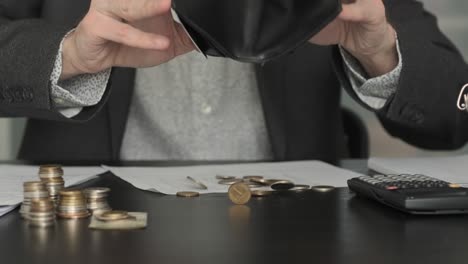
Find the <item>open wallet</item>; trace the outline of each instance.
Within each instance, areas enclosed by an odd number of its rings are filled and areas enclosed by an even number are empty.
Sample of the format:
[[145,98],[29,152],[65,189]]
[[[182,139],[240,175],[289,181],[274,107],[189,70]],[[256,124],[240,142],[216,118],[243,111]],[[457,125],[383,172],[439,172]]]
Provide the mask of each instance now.
[[173,8],[200,51],[206,55],[231,58],[238,61],[256,63],[262,63],[291,52],[306,42],[337,17],[341,10],[341,0],[199,0],[173,0]]

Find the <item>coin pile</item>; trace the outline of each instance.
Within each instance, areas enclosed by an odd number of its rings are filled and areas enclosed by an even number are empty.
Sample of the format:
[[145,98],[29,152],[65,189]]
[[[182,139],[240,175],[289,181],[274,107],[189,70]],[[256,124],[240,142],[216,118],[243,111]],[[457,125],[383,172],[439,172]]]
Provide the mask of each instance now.
[[32,181],[30,182],[25,182],[23,183],[24,193],[23,191],[24,199],[22,205],[20,209],[20,213],[23,218],[27,219],[30,211],[31,205],[31,201],[34,199],[48,198],[49,194],[44,183],[40,181]]
[[108,203],[107,198],[108,197],[111,190],[108,188],[98,187],[94,187],[96,188],[89,188],[84,190],[84,194],[86,198],[87,202],[87,207],[92,213],[97,212],[101,212],[108,211],[112,210]]
[[78,190],[66,190],[66,189],[59,192],[60,196],[59,197],[59,202],[57,208],[57,214],[59,217],[71,219],[85,218],[91,215],[90,214],[87,208],[87,204],[86,199],[82,191]]
[[55,205],[53,201],[48,197],[45,198],[33,199],[31,203],[30,211],[27,218],[31,226],[41,227],[45,227],[54,226],[56,217],[55,214]]
[[39,171],[39,176],[42,182],[44,182],[47,189],[50,197],[54,203],[57,203],[59,193],[64,187],[65,181],[64,183],[63,175],[64,173],[62,167],[59,165],[41,165]]

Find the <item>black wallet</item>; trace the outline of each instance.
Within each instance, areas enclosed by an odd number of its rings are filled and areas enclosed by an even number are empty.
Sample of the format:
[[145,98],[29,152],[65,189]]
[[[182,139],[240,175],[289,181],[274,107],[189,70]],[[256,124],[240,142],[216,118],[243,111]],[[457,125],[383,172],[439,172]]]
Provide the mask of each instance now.
[[341,0],[335,0],[173,0],[173,8],[191,36],[202,52],[206,55],[226,57],[245,62],[261,63],[290,52],[306,42],[327,25],[341,12]]

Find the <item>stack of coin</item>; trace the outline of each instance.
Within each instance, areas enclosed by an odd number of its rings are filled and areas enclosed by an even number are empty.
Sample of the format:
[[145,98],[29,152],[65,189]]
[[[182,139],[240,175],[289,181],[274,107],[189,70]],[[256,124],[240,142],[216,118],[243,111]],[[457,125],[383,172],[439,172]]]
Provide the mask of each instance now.
[[89,188],[84,190],[84,193],[86,197],[87,201],[87,207],[92,213],[99,212],[110,211],[111,209],[107,201],[107,197],[108,197],[111,190],[108,188],[95,187],[97,188]]
[[87,208],[87,204],[86,199],[82,191],[78,190],[69,190],[63,189],[65,190],[60,191],[59,202],[57,208],[57,214],[59,217],[72,219],[85,218],[91,215],[90,214]]
[[30,211],[27,218],[31,226],[42,227],[47,227],[55,225],[55,205],[53,201],[48,197],[44,198],[38,199],[32,199],[31,204]]
[[63,175],[64,173],[62,167],[59,165],[42,165],[39,170],[39,175],[40,179],[44,182],[49,192],[50,198],[55,202],[53,203],[57,203],[59,193],[64,187],[65,181],[64,183]]
[[31,203],[32,200],[35,199],[48,198],[49,194],[44,183],[39,181],[33,181],[29,182],[25,182],[23,183],[24,193],[24,199],[22,205],[20,209],[20,213],[22,217],[27,219],[30,211]]

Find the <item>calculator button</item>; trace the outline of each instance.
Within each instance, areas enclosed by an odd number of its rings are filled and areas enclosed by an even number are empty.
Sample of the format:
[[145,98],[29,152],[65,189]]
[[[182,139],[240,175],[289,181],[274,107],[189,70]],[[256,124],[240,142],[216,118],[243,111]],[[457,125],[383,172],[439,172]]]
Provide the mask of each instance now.
[[387,186],[386,189],[389,190],[395,190],[400,189],[396,186]]

